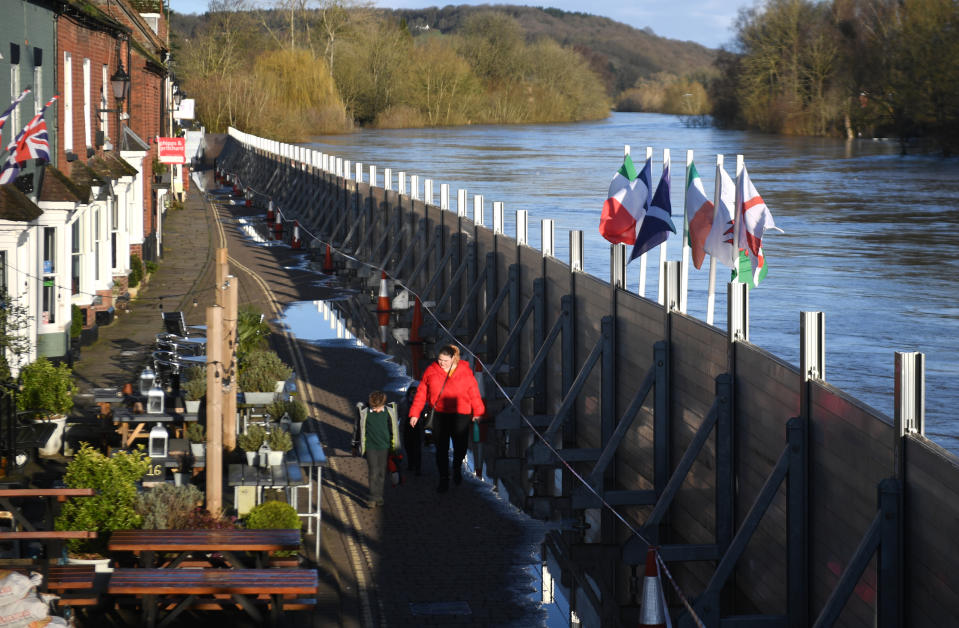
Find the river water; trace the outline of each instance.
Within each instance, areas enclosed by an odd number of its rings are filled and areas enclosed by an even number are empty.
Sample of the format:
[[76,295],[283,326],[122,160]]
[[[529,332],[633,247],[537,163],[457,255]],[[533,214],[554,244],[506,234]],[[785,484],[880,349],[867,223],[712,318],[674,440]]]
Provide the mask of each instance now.
[[[514,210],[528,210],[530,244],[540,247],[540,219],[555,220],[556,257],[568,263],[568,230],[584,231],[587,272],[609,280],[609,244],[598,234],[598,221],[611,176],[622,163],[623,144],[631,144],[635,161],[641,162],[647,145],[654,147],[654,182],[660,178],[663,148],[671,149],[673,220],[679,233],[667,241],[667,259],[680,260],[686,149],[692,149],[707,191],[712,197],[716,154],[725,154],[728,173],[735,174],[735,154],[743,154],[752,180],[785,233],[767,233],[763,243],[769,266],[768,278],[750,294],[750,341],[795,365],[799,360],[799,311],[823,311],[826,319],[826,380],[890,417],[894,415],[894,351],[922,351],[926,358],[926,436],[959,455],[959,420],[953,417],[959,393],[959,159],[900,155],[895,141],[781,137],[746,132],[684,127],[678,117],[654,114],[615,113],[604,121],[554,125],[488,126],[401,130],[366,130],[352,135],[318,137],[308,146],[356,162],[378,166],[378,185],[382,185],[382,169],[433,179],[438,204],[440,183],[449,183],[454,210],[457,188],[468,189],[471,218],[473,193],[485,195],[485,225],[491,226],[491,201],[505,202],[507,234],[514,235]],[[688,312],[702,320],[706,316],[707,264],[690,272]],[[719,267],[715,324],[725,328],[725,284],[729,273]],[[645,296],[656,299],[659,249],[650,253]],[[639,260],[628,268],[628,289],[639,289]]]

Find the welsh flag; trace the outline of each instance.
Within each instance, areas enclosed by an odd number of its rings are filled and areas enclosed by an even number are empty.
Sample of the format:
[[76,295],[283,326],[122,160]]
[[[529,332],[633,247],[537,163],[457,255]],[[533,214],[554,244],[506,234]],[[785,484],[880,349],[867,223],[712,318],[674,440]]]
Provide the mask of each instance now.
[[758,256],[750,255],[746,249],[740,249],[739,254],[739,260],[738,275],[736,270],[732,271],[731,276],[731,280],[749,284],[750,288],[756,288],[766,276],[768,272],[768,263],[767,265],[761,247]]
[[[685,206],[687,241],[692,251],[693,264],[696,269],[700,269],[706,255],[705,246],[712,225],[714,212],[714,203],[707,197],[702,180],[693,162],[691,163],[687,174]],[[688,220],[691,215],[693,220]]]
[[733,240],[734,230],[735,185],[733,180],[724,169],[720,169],[720,206],[716,212],[709,231],[704,248],[705,252],[711,255],[717,260],[731,269],[737,269],[737,256]]
[[611,243],[623,243],[631,245],[636,241],[637,225],[641,223],[645,215],[645,209],[649,194],[649,185],[639,177],[630,156],[626,155],[622,166],[614,176],[609,186],[608,197],[603,206],[599,228],[600,234]]

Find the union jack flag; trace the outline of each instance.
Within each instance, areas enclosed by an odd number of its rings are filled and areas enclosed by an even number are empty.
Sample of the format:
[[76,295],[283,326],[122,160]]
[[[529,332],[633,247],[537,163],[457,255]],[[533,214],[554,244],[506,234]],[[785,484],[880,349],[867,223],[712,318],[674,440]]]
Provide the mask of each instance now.
[[22,90],[23,91],[0,116],[0,129],[2,129],[7,120],[19,104],[25,97],[26,95],[30,93],[30,88]]
[[46,109],[59,97],[54,95],[6,148],[10,153],[0,173],[0,184],[8,183],[14,180],[19,173],[21,164],[30,159],[42,159],[46,161],[50,161],[47,126],[43,117]]

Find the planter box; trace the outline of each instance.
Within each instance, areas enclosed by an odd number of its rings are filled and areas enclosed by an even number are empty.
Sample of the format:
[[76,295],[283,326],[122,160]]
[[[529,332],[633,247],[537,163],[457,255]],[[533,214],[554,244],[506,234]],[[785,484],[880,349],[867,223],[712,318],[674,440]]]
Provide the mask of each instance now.
[[244,403],[255,405],[268,405],[274,401],[276,393],[272,392],[243,392],[244,399]]
[[189,414],[198,414],[200,405],[200,400],[186,400],[185,402],[186,412]]

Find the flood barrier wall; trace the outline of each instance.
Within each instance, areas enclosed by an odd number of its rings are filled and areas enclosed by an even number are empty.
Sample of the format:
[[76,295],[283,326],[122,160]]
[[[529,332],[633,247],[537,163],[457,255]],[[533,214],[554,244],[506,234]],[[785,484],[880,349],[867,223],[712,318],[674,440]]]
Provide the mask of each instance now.
[[[488,431],[483,455],[489,472],[514,504],[536,517],[556,522],[543,554],[584,625],[634,625],[642,590],[644,546],[630,528],[659,543],[670,570],[706,625],[737,625],[737,618],[763,616],[772,625],[806,626],[818,620],[844,626],[959,626],[959,576],[952,546],[959,529],[959,462],[916,430],[902,436],[889,418],[821,380],[801,376],[798,368],[743,340],[731,340],[725,331],[590,276],[501,232],[502,219],[474,222],[463,208],[446,209],[418,199],[419,187],[401,192],[359,181],[343,159],[234,132],[216,165],[260,206],[272,202],[287,240],[296,220],[305,246],[322,256],[329,242],[341,265],[362,276],[367,271],[338,253],[359,258],[413,289],[486,365],[500,365],[494,374],[504,391],[489,404],[499,415]],[[509,395],[540,432],[546,431],[575,384],[581,384],[566,420],[551,432],[551,441],[629,525],[622,523],[582,489],[580,482],[537,444],[532,429],[506,408]],[[703,425],[717,417],[699,453],[687,452]],[[627,416],[646,380],[656,382],[634,418]],[[687,474],[668,483],[685,456],[693,461]],[[681,600],[667,584],[671,610],[683,616]],[[427,322],[426,328],[437,343],[446,336]],[[755,514],[764,495],[770,496],[761,517]],[[553,335],[556,341],[536,358]]]

